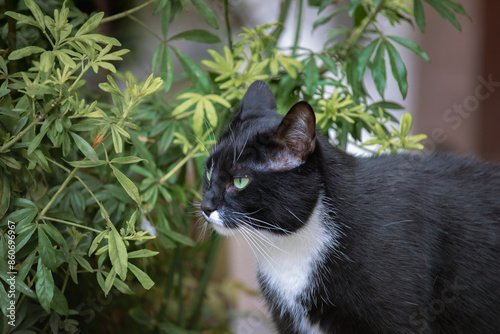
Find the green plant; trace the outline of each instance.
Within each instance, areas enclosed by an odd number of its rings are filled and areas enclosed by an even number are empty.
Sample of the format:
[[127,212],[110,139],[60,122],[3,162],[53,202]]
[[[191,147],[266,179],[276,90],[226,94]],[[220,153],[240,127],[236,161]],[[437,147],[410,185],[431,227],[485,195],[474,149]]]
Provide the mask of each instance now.
[[[316,28],[344,12],[352,19],[353,27],[330,30],[322,51],[314,52],[299,46],[303,1],[299,1],[295,43],[286,49],[277,47],[292,0],[283,0],[278,22],[244,29],[235,43],[229,22],[228,0],[223,1],[227,45],[208,50],[207,59],[198,63],[174,45],[177,40],[214,44],[220,42],[219,36],[208,30],[193,29],[172,35],[169,29],[183,11],[193,7],[211,29],[220,29],[218,18],[203,0],[177,1],[151,0],[125,12],[103,19],[103,12],[87,18],[71,4],[56,7],[52,16],[46,15],[33,0],[24,0],[27,11],[6,12],[11,24],[16,20],[18,40],[26,43],[22,48],[10,43],[0,58],[0,154],[0,250],[7,255],[9,221],[16,222],[16,308],[19,326],[10,327],[2,317],[4,334],[16,330],[52,332],[99,329],[97,323],[84,318],[81,306],[85,297],[117,290],[134,296],[110,295],[116,302],[112,308],[129,314],[123,324],[112,324],[116,331],[138,328],[142,331],[174,333],[200,332],[203,328],[226,333],[231,315],[226,312],[226,306],[234,301],[234,291],[245,289],[232,281],[215,282],[210,280],[221,239],[211,236],[196,246],[191,237],[200,233],[193,230],[192,203],[200,200],[202,164],[218,133],[227,123],[249,84],[256,80],[268,80],[277,98],[279,111],[284,111],[301,98],[310,102],[317,113],[318,130],[325,133],[333,127],[337,146],[345,149],[348,143],[361,146],[376,145],[375,151],[392,153],[421,148],[422,135],[409,135],[413,121],[408,113],[402,116],[400,126],[390,112],[403,107],[384,98],[388,72],[393,76],[403,97],[407,94],[406,68],[395,45],[408,48],[427,61],[427,55],[415,43],[397,36],[386,36],[379,28],[378,21],[383,17],[394,25],[415,20],[420,30],[425,30],[425,18],[421,0],[391,0],[356,0],[346,1],[328,0],[310,0],[309,4],[325,14],[314,23]],[[141,83],[131,74],[118,72],[110,61],[120,61],[127,50],[110,51],[121,44],[117,39],[93,32],[101,23],[128,17],[156,37],[160,42],[152,57],[152,67],[160,78],[149,77]],[[424,0],[459,29],[455,13],[465,14],[461,6],[449,0]],[[161,34],[157,33],[133,15],[136,11],[150,5],[161,18]],[[2,260],[0,275],[4,283],[0,288],[0,303],[6,316],[9,263]],[[94,71],[98,76],[104,71],[113,73],[94,90],[84,84]],[[379,96],[369,96],[362,87],[368,70],[372,73]],[[174,78],[173,57],[177,57],[184,71],[182,76]],[[180,79],[189,87],[177,95],[170,88]],[[152,224],[157,237],[153,236],[139,227],[144,223]],[[361,134],[364,129],[373,138],[362,143]],[[122,90],[116,80],[126,82]]]

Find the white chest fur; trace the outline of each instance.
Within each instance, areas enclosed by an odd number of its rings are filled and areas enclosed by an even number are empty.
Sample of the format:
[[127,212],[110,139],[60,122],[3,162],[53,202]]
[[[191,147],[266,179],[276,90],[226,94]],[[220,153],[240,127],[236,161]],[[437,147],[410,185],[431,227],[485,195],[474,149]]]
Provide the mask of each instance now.
[[308,294],[311,290],[311,277],[318,264],[328,247],[335,243],[330,233],[326,231],[324,223],[325,215],[325,208],[320,198],[308,222],[295,233],[283,236],[278,236],[266,233],[268,239],[260,245],[258,250],[257,245],[253,245],[258,261],[260,274],[270,288],[278,294],[280,306],[289,311],[293,318],[297,329],[301,329],[303,333],[318,334],[322,333],[317,325],[311,324],[307,320],[305,316],[307,312],[302,304],[297,301],[302,294]]

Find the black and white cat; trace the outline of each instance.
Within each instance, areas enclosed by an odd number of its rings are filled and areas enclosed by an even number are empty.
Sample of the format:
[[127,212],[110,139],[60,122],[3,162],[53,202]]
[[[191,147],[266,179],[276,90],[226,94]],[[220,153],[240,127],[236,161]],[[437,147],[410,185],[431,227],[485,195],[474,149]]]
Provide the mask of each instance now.
[[258,261],[258,280],[279,332],[290,334],[298,333],[401,334],[411,333],[500,334],[500,167],[450,155],[398,155],[367,158],[355,157],[337,149],[316,133],[314,112],[307,102],[298,102],[284,118],[276,112],[275,98],[266,83],[256,81],[249,88],[227,130],[221,135],[213,152],[206,161],[202,215],[222,235],[241,234],[251,245]]

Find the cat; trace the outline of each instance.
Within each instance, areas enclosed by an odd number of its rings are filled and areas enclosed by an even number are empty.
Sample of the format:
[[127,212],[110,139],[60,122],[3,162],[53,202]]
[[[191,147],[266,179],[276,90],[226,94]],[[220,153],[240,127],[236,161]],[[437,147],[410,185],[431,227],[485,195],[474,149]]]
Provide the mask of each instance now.
[[377,333],[474,334],[500,334],[500,167],[478,161],[470,157],[459,157],[448,154],[404,154],[356,157],[338,149],[316,132],[314,112],[308,102],[297,102],[284,117],[276,113],[276,101],[268,85],[258,80],[250,86],[228,127],[220,136],[205,164],[204,193],[200,212],[216,231],[225,236],[240,234],[250,243],[258,261],[258,281],[278,332],[285,334],[373,334]]

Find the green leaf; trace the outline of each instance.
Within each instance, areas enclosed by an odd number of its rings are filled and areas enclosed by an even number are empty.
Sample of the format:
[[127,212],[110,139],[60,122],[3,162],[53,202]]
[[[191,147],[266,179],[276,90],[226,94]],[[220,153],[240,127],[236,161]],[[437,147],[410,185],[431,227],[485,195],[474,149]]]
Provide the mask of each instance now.
[[174,76],[174,72],[173,59],[171,52],[168,47],[164,45],[162,50],[161,65],[161,77],[163,81],[164,86],[164,90],[167,92],[169,91],[173,81]]
[[108,235],[109,231],[107,230],[103,230],[105,231],[100,232],[94,239],[89,249],[88,254],[89,258],[92,255],[99,245],[99,244],[106,235]]
[[82,256],[76,253],[74,257],[78,263],[86,270],[91,273],[95,272],[94,271],[94,270],[88,261]]
[[315,92],[318,86],[319,76],[319,71],[314,58],[315,57],[311,57],[306,61],[304,70],[305,74],[304,81],[306,87],[306,91],[308,95],[313,95]]
[[155,284],[153,280],[143,271],[134,265],[129,262],[128,267],[130,270],[139,281],[143,287],[147,290],[148,290]]
[[350,17],[353,17],[354,13],[358,6],[362,4],[363,0],[350,0],[349,6],[349,10],[348,12]]
[[398,84],[399,89],[404,99],[407,93],[408,88],[407,77],[407,73],[406,68],[399,54],[395,48],[391,43],[386,41],[385,44],[389,58],[391,66],[392,73]]
[[104,283],[104,288],[105,296],[107,296],[107,295],[111,289],[116,279],[116,272],[114,266],[110,271]]
[[425,2],[429,3],[441,16],[443,18],[448,21],[452,23],[455,28],[460,31],[461,31],[461,26],[454,13],[448,8],[443,4],[441,0],[425,0]]
[[37,53],[43,52],[46,50],[42,48],[37,46],[28,46],[21,49],[15,50],[11,53],[10,54],[8,58],[10,60],[16,60],[24,58]]
[[173,50],[187,75],[192,82],[197,86],[201,88],[202,92],[206,93],[210,92],[211,88],[210,85],[210,81],[201,68],[193,59],[186,54],[175,47],[171,47],[172,51]]
[[205,3],[203,0],[191,0],[192,3],[200,15],[209,26],[215,29],[219,29],[219,25],[216,17],[212,11]]
[[107,162],[104,160],[99,160],[96,162],[95,162],[88,160],[83,160],[81,161],[68,161],[68,165],[69,164],[74,167],[81,168],[88,168],[100,166],[105,165]]
[[118,169],[112,165],[110,165],[115,175],[119,182],[131,198],[139,205],[141,204],[141,198],[140,198],[138,190],[135,184],[126,176]]
[[402,46],[407,48],[423,59],[428,62],[430,62],[430,58],[429,57],[420,47],[420,46],[415,43],[414,42],[407,39],[395,36],[386,36],[389,38],[393,40]]
[[48,224],[39,224],[39,228],[42,228],[46,234],[52,238],[56,243],[58,245],[63,248],[68,249],[68,245],[65,239],[62,235],[60,231],[50,223],[46,223]]
[[318,27],[327,23],[328,22],[335,16],[342,12],[346,11],[349,7],[350,6],[344,6],[340,7],[335,10],[327,15],[316,20],[313,24],[313,30],[314,30]]
[[128,259],[135,258],[142,258],[155,256],[160,253],[158,251],[154,251],[147,249],[140,249],[142,250],[133,251],[129,253],[128,254]]
[[69,309],[68,307],[68,303],[65,296],[57,286],[54,286],[54,293],[52,301],[50,307],[59,314],[61,315],[68,316]]
[[163,7],[161,12],[161,16],[160,20],[161,22],[161,31],[162,29],[163,38],[167,36],[170,23],[171,19],[171,8],[172,4],[171,1],[167,1],[167,2]]
[[0,219],[3,217],[9,208],[11,195],[10,184],[10,179],[6,173],[1,168],[0,173]]
[[99,25],[104,15],[104,12],[99,12],[94,15],[87,20],[80,28],[76,33],[75,36],[76,37],[86,34],[96,29]]
[[39,24],[34,20],[30,17],[22,14],[10,11],[6,11],[8,12],[5,12],[5,15],[9,16],[15,19],[15,21],[16,19],[18,24],[28,24],[36,27],[41,28],[40,24]]
[[118,232],[113,224],[109,223],[110,228],[111,228],[108,241],[109,243],[109,248],[108,250],[110,258],[111,263],[113,266],[113,268],[123,281],[126,279],[127,271],[127,264],[128,256],[126,247],[122,238]]
[[193,240],[186,235],[170,230],[164,232],[164,235],[169,238],[179,243],[189,246],[194,246],[195,244]]
[[132,164],[137,163],[141,161],[145,161],[148,162],[146,160],[138,157],[132,156],[127,156],[125,157],[119,157],[115,158],[110,161],[113,165],[113,163],[118,164]]
[[45,266],[52,270],[56,270],[56,255],[55,250],[50,240],[45,232],[41,226],[38,226],[38,241],[39,253],[42,260]]
[[42,127],[39,134],[35,136],[29,145],[27,151],[28,155],[32,154],[38,147],[45,136],[47,132],[48,128],[44,128]]
[[384,43],[381,43],[378,48],[376,52],[373,60],[372,69],[372,75],[376,88],[379,93],[381,97],[384,97],[385,87],[386,89],[386,75],[387,77],[386,69],[386,65],[385,52],[386,48]]
[[18,252],[23,248],[25,244],[31,240],[31,237],[37,228],[36,229],[36,224],[32,223],[30,224],[29,224],[24,228],[19,233],[16,238],[16,252]]
[[41,26],[42,30],[45,30],[45,22],[43,13],[38,5],[32,0],[24,0],[24,1],[26,5],[32,13],[39,25]]
[[69,132],[72,137],[75,143],[81,152],[89,159],[95,163],[98,163],[99,159],[96,152],[95,151],[89,143],[77,134],[73,132]]
[[205,30],[197,29],[191,29],[193,30],[188,30],[172,36],[169,40],[184,40],[195,41],[195,42],[211,44],[220,42],[220,38],[216,35],[212,33]]
[[35,284],[36,291],[36,295],[40,304],[44,310],[48,313],[50,313],[50,306],[53,299],[54,293],[54,281],[52,276],[52,272],[46,267],[42,261],[41,256],[38,261],[36,279],[36,286]]
[[358,56],[358,60],[356,70],[357,79],[361,82],[363,78],[367,67],[371,57],[375,49],[379,43],[380,42],[380,38],[376,38],[378,39],[373,40],[370,44],[361,51]]
[[405,113],[404,115],[403,113],[400,123],[400,132],[402,137],[406,137],[410,132],[412,127],[413,120],[411,114],[409,113]]
[[22,281],[25,279],[32,267],[36,256],[37,251],[35,248],[22,262],[22,264],[18,272],[16,279]]
[[421,32],[425,31],[426,24],[424,11],[423,6],[421,0],[414,0],[414,6],[413,4],[415,21]]
[[467,16],[469,15],[467,13],[461,4],[448,0],[441,0],[445,3],[454,11],[459,14],[461,14]]
[[116,125],[114,124],[111,125],[111,130],[112,138],[114,149],[117,154],[122,153],[123,149],[123,142],[119,132]]

